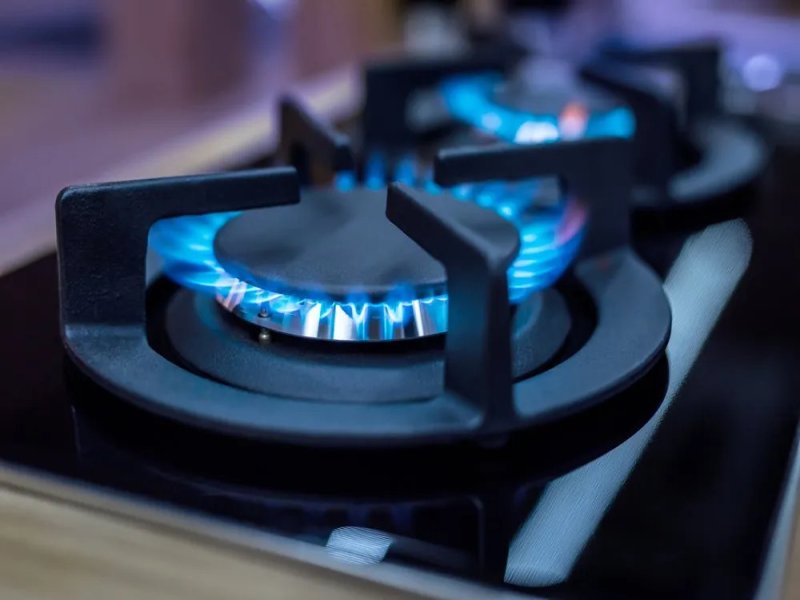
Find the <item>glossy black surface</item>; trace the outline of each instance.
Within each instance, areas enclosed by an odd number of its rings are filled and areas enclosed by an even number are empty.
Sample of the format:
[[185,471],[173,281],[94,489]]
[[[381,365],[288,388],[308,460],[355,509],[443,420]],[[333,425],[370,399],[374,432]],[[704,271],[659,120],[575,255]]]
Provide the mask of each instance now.
[[348,453],[251,444],[192,432],[144,415],[104,394],[68,363],[59,340],[55,260],[50,255],[0,279],[0,365],[0,458],[322,544],[329,543],[335,556],[364,561],[380,559],[386,536],[335,529],[354,525],[387,533],[389,546],[385,558],[556,598],[593,597],[749,597],[758,584],[787,468],[800,405],[799,227],[800,151],[783,149],[776,154],[762,188],[724,215],[689,215],[637,224],[637,244],[646,259],[664,276],[673,311],[673,331],[666,356],[646,378],[603,408],[553,428],[540,428],[497,448],[465,446],[400,453]]

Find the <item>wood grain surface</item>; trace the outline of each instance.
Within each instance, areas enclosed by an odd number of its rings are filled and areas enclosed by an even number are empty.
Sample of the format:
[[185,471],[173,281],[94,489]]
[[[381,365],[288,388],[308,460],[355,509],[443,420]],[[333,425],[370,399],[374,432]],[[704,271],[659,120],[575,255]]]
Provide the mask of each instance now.
[[797,514],[794,515],[794,532],[789,551],[789,556],[787,562],[787,568],[782,597],[787,600],[800,600],[800,521]]
[[159,598],[205,600],[224,598],[228,600],[318,598],[337,599],[383,598],[395,599],[420,597],[352,576],[333,572],[288,559],[235,547],[139,520],[132,520],[0,484],[0,597],[5,600],[54,599],[108,599]]

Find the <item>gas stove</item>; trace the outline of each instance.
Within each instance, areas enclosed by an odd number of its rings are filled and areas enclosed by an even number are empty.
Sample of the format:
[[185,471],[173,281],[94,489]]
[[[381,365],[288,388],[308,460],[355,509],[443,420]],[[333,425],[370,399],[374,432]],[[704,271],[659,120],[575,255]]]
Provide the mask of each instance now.
[[[406,580],[437,573],[440,595],[492,588],[539,597],[747,597],[768,588],[784,510],[795,494],[786,477],[795,461],[800,323],[793,309],[797,280],[786,257],[799,255],[792,190],[797,149],[779,147],[761,184],[746,188],[747,203],[727,203],[724,185],[713,194],[723,211],[702,202],[678,219],[652,219],[635,159],[645,139],[636,136],[637,108],[606,91],[581,87],[536,93],[514,53],[502,52],[463,61],[396,62],[367,68],[365,111],[338,130],[288,97],[280,105],[281,139],[272,166],[219,174],[71,187],[57,199],[58,252],[0,278],[6,377],[0,459],[76,481],[324,549],[332,567],[357,564],[378,579],[386,566],[402,565]],[[661,195],[658,214],[669,213],[678,199]],[[464,103],[485,102],[477,119]]]

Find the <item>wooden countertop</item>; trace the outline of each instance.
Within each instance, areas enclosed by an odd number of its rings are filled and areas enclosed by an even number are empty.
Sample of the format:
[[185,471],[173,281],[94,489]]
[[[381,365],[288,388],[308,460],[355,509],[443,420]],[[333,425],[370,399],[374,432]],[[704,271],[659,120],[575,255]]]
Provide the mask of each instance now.
[[101,599],[166,598],[199,600],[225,598],[230,600],[315,598],[342,599],[380,598],[393,599],[417,598],[421,596],[372,582],[353,575],[339,573],[264,551],[256,551],[187,531],[180,526],[133,509],[124,517],[100,506],[96,499],[92,506],[81,493],[70,493],[62,486],[5,471],[0,467],[0,596],[4,599]]

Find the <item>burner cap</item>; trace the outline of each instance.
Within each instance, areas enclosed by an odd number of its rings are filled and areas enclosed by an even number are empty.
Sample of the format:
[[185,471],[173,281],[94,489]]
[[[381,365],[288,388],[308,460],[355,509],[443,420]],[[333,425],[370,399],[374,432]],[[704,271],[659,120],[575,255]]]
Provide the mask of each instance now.
[[629,109],[605,94],[573,83],[566,83],[556,86],[534,87],[527,79],[519,77],[507,80],[495,74],[454,77],[443,84],[442,93],[446,106],[455,118],[502,140],[519,143],[539,143],[559,140],[608,136],[628,137],[632,134],[634,126],[632,114]]
[[[164,261],[164,271],[179,284],[212,296],[229,311],[258,326],[304,337],[344,341],[388,341],[438,334],[446,332],[448,298],[442,268],[389,224],[383,212],[382,190],[355,188],[355,175],[346,182],[337,181],[337,190],[308,189],[300,206],[293,204],[291,212],[275,206],[267,210],[271,215],[232,212],[170,218],[158,222],[151,228],[150,243]],[[443,198],[441,189],[429,180],[419,183],[429,190],[427,202],[442,203],[442,211],[480,235],[495,235],[518,254],[508,271],[509,299],[513,305],[555,282],[576,257],[583,235],[586,212],[579,200],[551,197],[540,181],[500,182],[456,186]],[[241,239],[231,230],[218,237],[220,230],[231,221],[248,230]],[[271,214],[291,215],[279,221],[292,231],[275,227]],[[278,264],[262,264],[258,252]],[[305,255],[309,266],[305,268],[298,255]],[[313,249],[299,244],[303,239],[314,245]],[[231,239],[228,249],[215,247]],[[363,225],[351,228],[351,217]],[[241,248],[245,236],[254,242]],[[348,217],[346,224],[336,224],[343,215]]]
[[[357,321],[360,317],[360,307],[385,304],[391,312],[395,303],[420,301],[417,311],[443,313],[444,303],[437,301],[447,292],[446,277],[443,267],[385,217],[385,192],[363,188],[346,191],[325,188],[308,190],[299,204],[246,212],[228,221],[218,232],[214,241],[214,253],[225,272],[249,285],[293,299],[291,303],[334,304],[342,311],[352,310],[342,320]],[[477,234],[518,250],[519,240],[516,227],[491,210],[447,196],[430,197],[430,202],[441,203],[451,219]],[[318,320],[318,316],[304,317],[304,323],[288,323],[287,314],[297,312],[277,307],[267,299],[258,314],[250,314],[236,306],[232,307],[239,316],[263,326],[292,333],[300,325],[303,329],[301,335],[316,337],[321,334],[305,331],[308,319]],[[407,338],[443,332],[440,326],[429,324],[401,335]]]
[[621,107],[621,103],[607,95],[575,84],[553,88],[548,87],[536,88],[519,79],[513,79],[506,82],[502,82],[492,88],[490,92],[490,99],[499,106],[524,113],[535,115],[549,115],[560,116],[565,112],[582,110],[586,118],[590,115],[597,114]]
[[257,210],[244,213],[228,222],[217,234],[214,248],[218,259],[225,269],[234,276],[264,289],[316,298],[322,297],[344,301],[355,295],[365,296],[373,301],[383,300],[401,284],[410,286],[418,296],[443,291],[445,280],[444,269],[424,251],[385,218],[385,193],[360,188],[347,193],[325,189],[304,194],[302,202],[298,205]]

